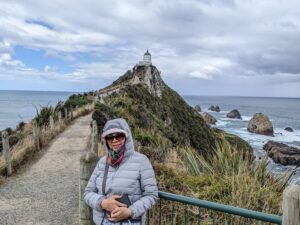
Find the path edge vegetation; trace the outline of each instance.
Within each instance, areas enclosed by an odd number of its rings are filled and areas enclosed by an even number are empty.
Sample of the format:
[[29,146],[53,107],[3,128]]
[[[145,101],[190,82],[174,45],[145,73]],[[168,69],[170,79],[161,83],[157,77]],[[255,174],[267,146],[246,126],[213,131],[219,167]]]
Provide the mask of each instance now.
[[[22,170],[22,166],[28,164],[36,158],[38,154],[48,147],[51,141],[53,140],[69,126],[73,123],[76,118],[89,114],[93,111],[94,104],[94,91],[81,94],[73,94],[64,102],[60,101],[54,106],[40,106],[40,110],[36,107],[36,116],[30,121],[26,123],[21,121],[16,127],[16,129],[7,128],[1,132],[7,132],[9,139],[10,156],[13,173],[17,172],[18,170]],[[8,177],[6,166],[6,162],[3,155],[0,155],[0,185],[5,182],[5,177]],[[34,137],[33,126],[37,127],[38,138],[39,146],[37,146],[36,137]]]

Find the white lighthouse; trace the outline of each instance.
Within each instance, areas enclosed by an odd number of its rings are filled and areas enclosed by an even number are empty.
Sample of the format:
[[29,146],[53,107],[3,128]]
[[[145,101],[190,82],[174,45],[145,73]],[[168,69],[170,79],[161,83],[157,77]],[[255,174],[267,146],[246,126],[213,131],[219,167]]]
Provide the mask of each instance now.
[[147,66],[151,65],[151,55],[148,50],[147,50],[143,57],[143,64],[145,65],[149,65]]
[[147,50],[143,57],[143,61],[139,61],[139,63],[138,63],[133,67],[133,71],[134,71],[138,68],[136,67],[143,66],[151,66],[152,64],[151,59],[151,55],[148,50]]

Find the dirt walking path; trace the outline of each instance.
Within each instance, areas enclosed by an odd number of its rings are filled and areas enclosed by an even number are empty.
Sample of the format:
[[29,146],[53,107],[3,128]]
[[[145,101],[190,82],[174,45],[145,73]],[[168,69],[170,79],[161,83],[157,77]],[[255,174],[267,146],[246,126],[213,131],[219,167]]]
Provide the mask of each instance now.
[[54,140],[52,142],[42,157],[22,173],[10,177],[0,188],[0,224],[3,225],[53,225],[78,224],[78,201],[79,179],[79,161],[81,154],[85,151],[90,133],[90,128],[89,124],[91,120],[91,113],[89,115],[79,118]]

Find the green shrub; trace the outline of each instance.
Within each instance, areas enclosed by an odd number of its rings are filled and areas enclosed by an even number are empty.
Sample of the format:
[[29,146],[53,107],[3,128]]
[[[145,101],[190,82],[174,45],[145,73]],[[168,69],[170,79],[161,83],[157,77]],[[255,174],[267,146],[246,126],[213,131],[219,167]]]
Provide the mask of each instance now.
[[105,124],[109,118],[107,115],[98,109],[96,111],[95,109],[93,113],[92,114],[92,119],[96,121],[98,129],[98,134],[101,134]]
[[66,101],[64,105],[64,107],[68,109],[68,110],[73,109],[77,108],[75,107],[77,106],[79,107],[92,103],[92,100],[89,99],[87,94],[86,96],[84,95],[78,94],[74,94],[70,96]]
[[50,116],[54,116],[55,114],[55,112],[52,106],[46,106],[42,107],[42,105],[40,110],[39,111],[36,106],[36,110],[36,115],[34,119],[37,123],[38,126],[49,125],[49,120]]

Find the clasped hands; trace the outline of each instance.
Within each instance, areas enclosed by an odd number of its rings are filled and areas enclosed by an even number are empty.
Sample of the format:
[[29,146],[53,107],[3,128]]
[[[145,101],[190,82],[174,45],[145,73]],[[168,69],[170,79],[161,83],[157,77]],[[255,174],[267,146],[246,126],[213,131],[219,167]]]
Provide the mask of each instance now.
[[102,208],[110,212],[110,217],[107,218],[108,220],[113,221],[119,221],[125,219],[126,219],[132,216],[132,213],[130,209],[126,207],[128,206],[127,205],[120,202],[115,199],[120,198],[123,196],[116,195],[112,195],[112,196],[106,199],[102,200],[101,205]]

